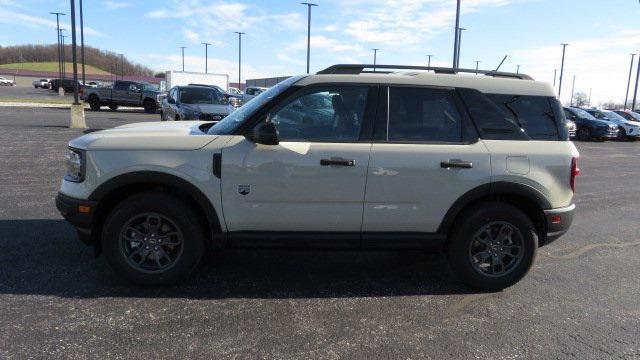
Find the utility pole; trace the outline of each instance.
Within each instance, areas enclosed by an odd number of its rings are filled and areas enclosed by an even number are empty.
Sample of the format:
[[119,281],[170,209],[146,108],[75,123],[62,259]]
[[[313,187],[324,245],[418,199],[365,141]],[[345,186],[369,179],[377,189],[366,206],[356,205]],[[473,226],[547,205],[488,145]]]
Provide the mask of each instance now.
[[461,0],[457,0],[456,13],[455,29],[454,34],[454,45],[453,64],[453,68],[456,69],[457,68],[458,50],[459,32],[460,12]]
[[576,76],[574,74],[573,78],[571,94],[570,106],[573,106],[574,91],[575,85]]
[[239,31],[234,33],[238,34],[238,88],[241,89],[241,59],[242,51],[241,53],[242,47],[242,43],[241,38],[242,40],[242,35],[246,34],[246,33]]
[[181,49],[182,59],[182,72],[186,71],[185,70],[184,61],[184,49],[187,47],[183,46],[180,46],[182,47],[178,47]]
[[458,41],[457,60],[456,65],[456,69],[459,68],[460,56],[461,49],[462,35],[462,31],[467,30],[466,28],[459,28]]
[[373,48],[375,49],[371,49],[374,51],[374,56],[373,69],[374,73],[376,71],[377,59],[377,51],[380,49],[376,48]]
[[557,69],[554,69],[554,73],[553,84],[555,90],[556,82]]
[[311,14],[311,9],[313,6],[317,6],[319,5],[313,3],[303,2],[302,5],[306,5],[308,8],[308,16],[307,47],[307,64],[306,69],[307,75],[310,71],[310,42]]
[[62,77],[61,56],[60,38],[61,32],[60,34],[59,17],[61,15],[65,15],[64,13],[58,12],[50,12],[51,13],[49,14],[56,15],[56,21],[57,27],[56,25],[57,36],[57,40],[58,58],[59,76],[60,80]]
[[73,70],[74,92],[74,101],[71,108],[70,128],[86,128],[86,124],[84,114],[84,106],[79,101],[78,69],[77,62],[77,52],[76,29],[75,2],[77,0],[70,0],[71,24],[71,43]]
[[476,64],[475,70],[476,70],[475,74],[478,75],[479,65],[480,61],[476,60],[475,62]]
[[628,97],[630,85],[630,83],[632,75],[633,66],[634,62],[634,57],[637,55],[634,53],[631,54],[631,61],[628,78],[628,82],[626,91],[625,95],[625,99],[623,109],[627,109]]
[[564,43],[562,44],[561,44],[563,48],[562,49],[562,57],[560,73],[559,81],[558,98],[559,99],[561,99],[561,94],[563,77],[564,65],[565,55],[566,47],[570,44]]
[[210,43],[202,42],[203,45],[205,45],[205,73],[208,73],[208,46],[212,45]]
[[80,22],[81,45],[81,51],[82,73],[82,83],[86,86],[85,67],[84,45],[83,23],[83,0],[79,0]]
[[428,58],[428,65],[426,66],[431,67],[431,59],[433,55],[429,54],[425,56],[429,57]]
[[[635,111],[636,100],[637,96],[638,86],[638,82],[640,78],[640,66],[639,66],[637,66],[637,73],[635,86],[633,99],[631,109],[633,111]],[[639,59],[639,65],[640,65],[640,57]]]

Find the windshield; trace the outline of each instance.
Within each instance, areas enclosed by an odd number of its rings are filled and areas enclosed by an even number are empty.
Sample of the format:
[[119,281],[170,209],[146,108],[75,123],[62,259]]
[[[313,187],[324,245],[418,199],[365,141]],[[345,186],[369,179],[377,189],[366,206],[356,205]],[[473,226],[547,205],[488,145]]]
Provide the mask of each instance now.
[[602,120],[609,120],[609,117],[605,114],[602,112],[598,110],[593,109],[591,110],[585,110],[589,113],[596,118]]
[[597,120],[595,117],[586,111],[581,109],[575,108],[571,108],[570,111],[573,111],[578,117],[590,120]]
[[190,88],[182,88],[180,91],[180,103],[187,104],[221,104],[222,102],[221,96],[219,92],[214,89],[210,88],[205,88],[194,87]]
[[265,91],[261,93],[233,112],[207,131],[209,135],[227,135],[233,133],[242,123],[273,98],[279,95],[295,83],[304,77],[304,75],[300,75],[285,80]]
[[145,91],[159,91],[159,86],[154,84],[150,84],[144,83],[146,84],[141,84],[142,86],[142,90]]
[[625,118],[618,114],[612,111],[604,111],[603,113],[605,114],[608,119],[620,122],[625,122],[626,120]]
[[634,121],[640,121],[640,114],[633,112],[626,112],[630,115],[636,120]]

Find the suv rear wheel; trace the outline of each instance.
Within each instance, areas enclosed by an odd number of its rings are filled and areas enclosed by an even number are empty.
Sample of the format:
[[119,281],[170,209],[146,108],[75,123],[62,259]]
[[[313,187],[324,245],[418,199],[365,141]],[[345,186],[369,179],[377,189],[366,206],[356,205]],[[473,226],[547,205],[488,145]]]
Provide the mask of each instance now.
[[142,193],[125,200],[114,209],[106,220],[102,236],[102,244],[106,258],[113,269],[120,275],[135,283],[145,285],[177,283],[191,273],[200,262],[204,249],[203,227],[197,215],[180,199],[166,194],[156,193]]
[[538,238],[535,227],[527,215],[515,207],[505,203],[485,203],[474,207],[464,212],[454,226],[448,249],[448,257],[453,270],[460,280],[471,287],[488,290],[498,290],[511,286],[520,280],[529,270],[533,264],[538,246]]

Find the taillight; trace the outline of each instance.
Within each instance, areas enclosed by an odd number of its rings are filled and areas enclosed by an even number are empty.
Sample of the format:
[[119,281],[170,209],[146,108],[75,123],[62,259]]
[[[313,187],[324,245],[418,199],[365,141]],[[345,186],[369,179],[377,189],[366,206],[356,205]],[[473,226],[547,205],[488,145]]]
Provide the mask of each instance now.
[[577,176],[580,175],[580,170],[577,163],[578,158],[577,157],[573,157],[571,161],[571,170],[570,185],[573,192],[575,192],[576,187],[575,186],[575,181]]

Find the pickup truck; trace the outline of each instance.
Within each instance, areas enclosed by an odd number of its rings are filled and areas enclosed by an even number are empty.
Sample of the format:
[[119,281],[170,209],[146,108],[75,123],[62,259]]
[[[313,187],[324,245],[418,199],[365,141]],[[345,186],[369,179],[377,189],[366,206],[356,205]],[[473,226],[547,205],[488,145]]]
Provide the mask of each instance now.
[[129,81],[116,81],[112,88],[94,88],[84,87],[81,96],[90,106],[91,110],[95,111],[99,111],[102,106],[107,106],[112,110],[116,110],[118,106],[139,107],[143,107],[146,113],[155,113],[159,106],[157,99],[157,95],[161,92],[153,84]]

